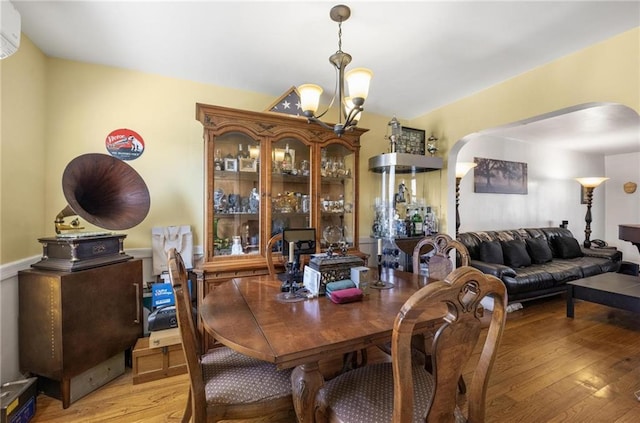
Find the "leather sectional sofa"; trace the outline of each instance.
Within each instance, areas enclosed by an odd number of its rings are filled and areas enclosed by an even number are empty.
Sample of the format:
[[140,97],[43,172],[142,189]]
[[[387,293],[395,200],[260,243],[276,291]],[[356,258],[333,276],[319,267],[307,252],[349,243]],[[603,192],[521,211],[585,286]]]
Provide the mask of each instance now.
[[568,229],[556,227],[492,231],[483,231],[460,233],[457,239],[467,247],[470,255],[470,265],[499,278],[505,283],[509,298],[509,303],[518,302],[560,293],[566,291],[566,282],[606,272],[615,272],[619,270],[622,259],[622,253],[613,248],[583,248]]

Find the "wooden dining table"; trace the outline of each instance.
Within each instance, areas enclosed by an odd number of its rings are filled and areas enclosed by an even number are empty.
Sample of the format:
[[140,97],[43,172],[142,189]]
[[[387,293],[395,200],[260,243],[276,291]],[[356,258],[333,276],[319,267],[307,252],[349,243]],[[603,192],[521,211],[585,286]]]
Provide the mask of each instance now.
[[[426,277],[406,272],[383,270],[380,279],[394,286],[387,289],[371,289],[362,301],[336,305],[328,297],[322,296],[297,302],[282,302],[277,299],[282,282],[275,277],[269,275],[237,278],[220,284],[204,298],[199,311],[204,328],[219,342],[245,355],[273,363],[280,369],[294,368],[292,375],[292,389],[294,393],[294,406],[299,422],[313,422],[314,404],[316,394],[324,382],[319,366],[319,361],[390,341],[396,316],[407,299],[428,282]],[[424,332],[432,330],[436,322],[443,314],[443,309],[426,313],[415,331]]]

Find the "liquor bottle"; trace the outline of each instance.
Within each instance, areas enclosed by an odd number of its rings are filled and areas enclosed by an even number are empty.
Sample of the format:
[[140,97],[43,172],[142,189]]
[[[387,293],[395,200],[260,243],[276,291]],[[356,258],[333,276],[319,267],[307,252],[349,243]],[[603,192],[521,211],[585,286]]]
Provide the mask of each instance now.
[[409,237],[413,236],[415,232],[415,227],[409,211],[409,208],[407,208],[405,218],[406,236]]
[[431,211],[431,207],[427,206],[426,211],[425,215],[424,213],[423,230],[424,236],[429,236],[432,234],[431,229],[431,223],[430,219]]
[[414,236],[421,236],[423,233],[423,218],[419,211],[420,210],[416,207],[414,215],[412,217],[413,225],[414,233],[413,231]]
[[435,207],[433,210],[432,208],[431,219],[431,230],[432,234],[437,234],[439,230],[439,222],[437,214]]
[[425,235],[432,235],[436,233],[438,231],[434,229],[434,223],[433,219],[434,215],[432,211],[432,208],[428,206],[427,209],[425,216],[424,225],[425,223]]
[[292,157],[289,150],[289,144],[286,144],[284,156],[284,158],[282,162],[282,170],[287,172],[291,172],[293,164],[292,163]]

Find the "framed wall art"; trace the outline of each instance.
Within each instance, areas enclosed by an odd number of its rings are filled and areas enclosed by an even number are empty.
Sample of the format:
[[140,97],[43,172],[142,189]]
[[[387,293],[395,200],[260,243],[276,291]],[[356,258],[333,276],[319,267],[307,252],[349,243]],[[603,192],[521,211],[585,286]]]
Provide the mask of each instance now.
[[518,194],[528,194],[527,178],[527,163],[483,158],[476,158],[473,161],[478,164],[474,169],[474,193],[481,193]]

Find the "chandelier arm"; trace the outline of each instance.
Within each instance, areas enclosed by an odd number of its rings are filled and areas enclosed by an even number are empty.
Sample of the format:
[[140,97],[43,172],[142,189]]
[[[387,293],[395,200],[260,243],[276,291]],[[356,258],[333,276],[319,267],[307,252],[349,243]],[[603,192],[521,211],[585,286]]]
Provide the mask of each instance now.
[[[316,116],[314,116],[317,120],[321,118],[332,108],[334,103],[335,103],[336,95],[337,90],[338,76],[336,76],[336,85],[334,88],[334,92],[331,101],[325,110],[320,114]],[[336,72],[338,72],[338,68],[336,66]],[[327,125],[328,128],[332,128],[331,127]]]
[[[310,123],[312,122],[318,124],[326,129],[333,130],[334,130],[334,127],[327,124],[320,120],[319,121],[319,117],[312,116],[307,118]],[[321,115],[320,115],[321,117],[324,113]]]
[[353,125],[357,125],[357,120],[354,120],[355,116],[359,113],[363,111],[363,108],[358,106],[354,106],[350,111],[346,118],[344,126],[347,127]]

